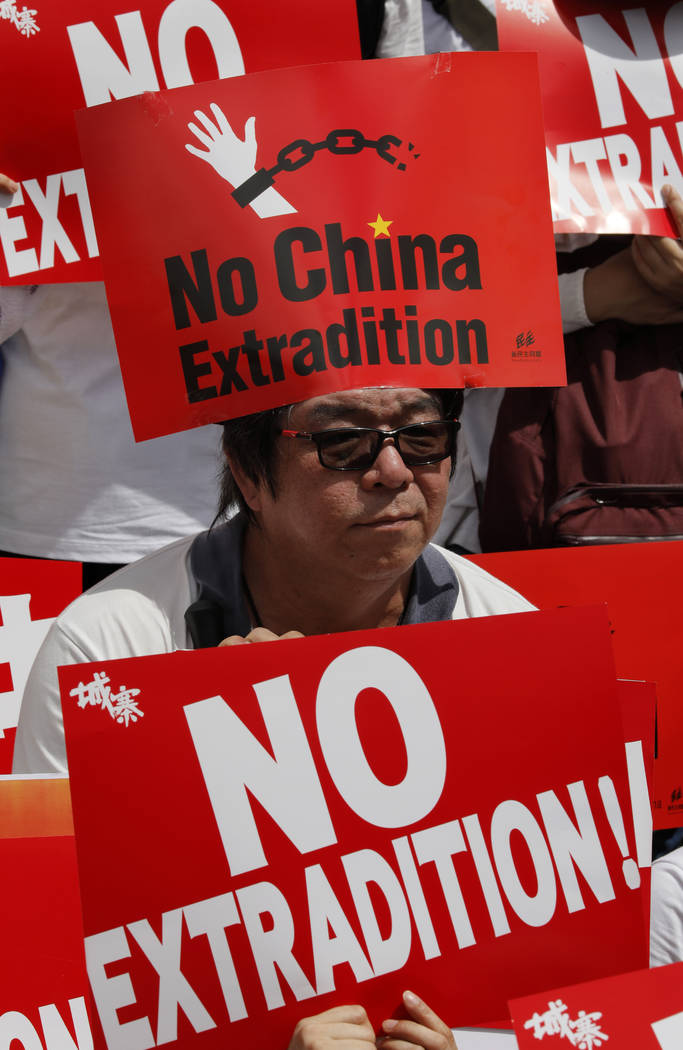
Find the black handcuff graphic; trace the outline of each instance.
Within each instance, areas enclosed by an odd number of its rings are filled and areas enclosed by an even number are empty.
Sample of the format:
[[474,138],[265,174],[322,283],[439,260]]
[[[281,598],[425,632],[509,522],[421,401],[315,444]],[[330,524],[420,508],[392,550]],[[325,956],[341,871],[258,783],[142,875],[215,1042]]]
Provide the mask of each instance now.
[[[391,146],[400,147],[404,141],[392,134],[384,134],[375,140],[367,139],[358,129],[333,129],[321,142],[313,143],[306,139],[297,139],[282,148],[277,155],[277,162],[271,169],[261,168],[233,190],[232,196],[243,209],[262,193],[274,185],[275,177],[282,172],[294,172],[311,162],[318,151],[326,150],[335,155],[351,155],[360,153],[364,149],[374,149],[380,158],[392,165],[397,164],[396,170],[405,171],[407,165],[391,152]],[[408,149],[415,160],[421,155],[413,152],[414,147],[413,143],[408,143]]]

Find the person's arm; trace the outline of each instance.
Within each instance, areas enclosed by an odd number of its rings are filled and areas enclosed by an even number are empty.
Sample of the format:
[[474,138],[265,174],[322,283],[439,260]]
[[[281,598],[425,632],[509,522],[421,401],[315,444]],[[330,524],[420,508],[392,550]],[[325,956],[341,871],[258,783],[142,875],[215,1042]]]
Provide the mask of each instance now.
[[[613,256],[601,264],[586,271],[583,288],[586,314],[592,323],[610,319],[621,319],[632,323],[657,325],[683,322],[683,246],[680,241],[667,237],[636,235],[629,248]],[[664,186],[662,190],[662,197],[669,208],[679,234],[683,238],[683,199],[671,186]]]
[[[679,323],[683,318],[683,243],[672,238],[640,235],[634,237],[629,247],[598,265],[559,276],[560,301],[564,334],[611,319],[623,320],[635,324],[659,324]],[[671,186],[663,186],[661,195],[670,210],[679,233],[683,238],[683,199]]]
[[568,273],[560,274],[558,278],[563,335],[567,334],[585,327],[589,327],[592,323],[586,312],[584,294],[584,282],[587,268]]
[[673,298],[658,291],[644,278],[637,268],[632,249],[626,248],[598,265],[587,270],[584,279],[584,295],[586,315],[593,324],[610,319],[617,319],[640,325],[657,325],[683,322],[683,285],[679,298]]
[[[631,246],[631,253],[634,265],[641,278],[655,291],[661,295],[679,304],[683,304],[683,243],[670,237],[647,236],[639,235],[634,237]],[[662,196],[673,218],[679,237],[683,239],[683,198],[670,186],[663,186]]]

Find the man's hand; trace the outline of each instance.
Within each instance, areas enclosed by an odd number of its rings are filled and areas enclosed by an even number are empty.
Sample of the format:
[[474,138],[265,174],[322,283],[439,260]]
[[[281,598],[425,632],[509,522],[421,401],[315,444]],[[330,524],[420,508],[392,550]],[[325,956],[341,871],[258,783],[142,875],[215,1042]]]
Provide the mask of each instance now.
[[674,299],[657,291],[638,271],[631,248],[627,248],[587,271],[584,280],[584,299],[587,316],[594,323],[610,319],[618,319],[640,325],[657,325],[683,322],[683,286],[679,299]]
[[19,185],[7,175],[0,173],[0,192],[14,195],[19,188]]
[[287,1050],[367,1050],[376,1046],[375,1035],[364,1008],[358,1005],[350,1005],[336,1007],[314,1016],[300,1020],[296,1026]]
[[377,1040],[377,1046],[382,1050],[408,1050],[412,1047],[423,1048],[423,1050],[457,1050],[452,1031],[426,1004],[410,991],[404,991],[403,996],[403,1003],[409,1015],[409,1019],[398,1020],[394,1019],[385,1020],[382,1024],[382,1033]]
[[[634,264],[641,278],[655,291],[679,304],[683,304],[683,245],[680,240],[664,237],[638,235],[633,238],[631,249]],[[672,215],[680,238],[683,238],[683,198],[670,186],[663,186],[662,196]]]
[[301,638],[305,636],[300,632],[295,630],[287,632],[282,635],[278,635],[271,631],[263,627],[257,627],[250,631],[247,636],[232,635],[228,637],[219,643],[219,647],[271,641],[276,640],[285,640],[293,638]]

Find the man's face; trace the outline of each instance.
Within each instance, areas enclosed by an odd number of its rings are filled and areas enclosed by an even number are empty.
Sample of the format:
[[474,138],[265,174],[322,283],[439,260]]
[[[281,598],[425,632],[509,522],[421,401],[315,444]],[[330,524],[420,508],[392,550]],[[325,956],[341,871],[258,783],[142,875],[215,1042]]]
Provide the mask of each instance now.
[[[275,496],[264,486],[259,486],[252,506],[263,532],[286,557],[288,550],[296,561],[305,559],[314,571],[328,570],[362,579],[389,579],[400,576],[411,567],[439,525],[447,493],[451,458],[426,466],[409,467],[403,462],[392,439],[385,441],[374,463],[368,469],[339,472],[321,466],[314,442],[281,436],[276,441]],[[422,390],[370,388],[320,396],[295,405],[282,425],[285,429],[309,432],[356,426],[390,429],[443,417],[440,402]]]

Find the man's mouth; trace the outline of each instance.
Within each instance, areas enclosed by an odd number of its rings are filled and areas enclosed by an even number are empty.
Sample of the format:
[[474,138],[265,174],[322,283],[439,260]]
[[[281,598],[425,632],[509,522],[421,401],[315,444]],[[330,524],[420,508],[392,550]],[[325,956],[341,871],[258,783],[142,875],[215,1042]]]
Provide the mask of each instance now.
[[415,520],[415,514],[402,513],[397,515],[384,515],[380,517],[357,523],[363,526],[368,527],[386,528],[399,527]]

